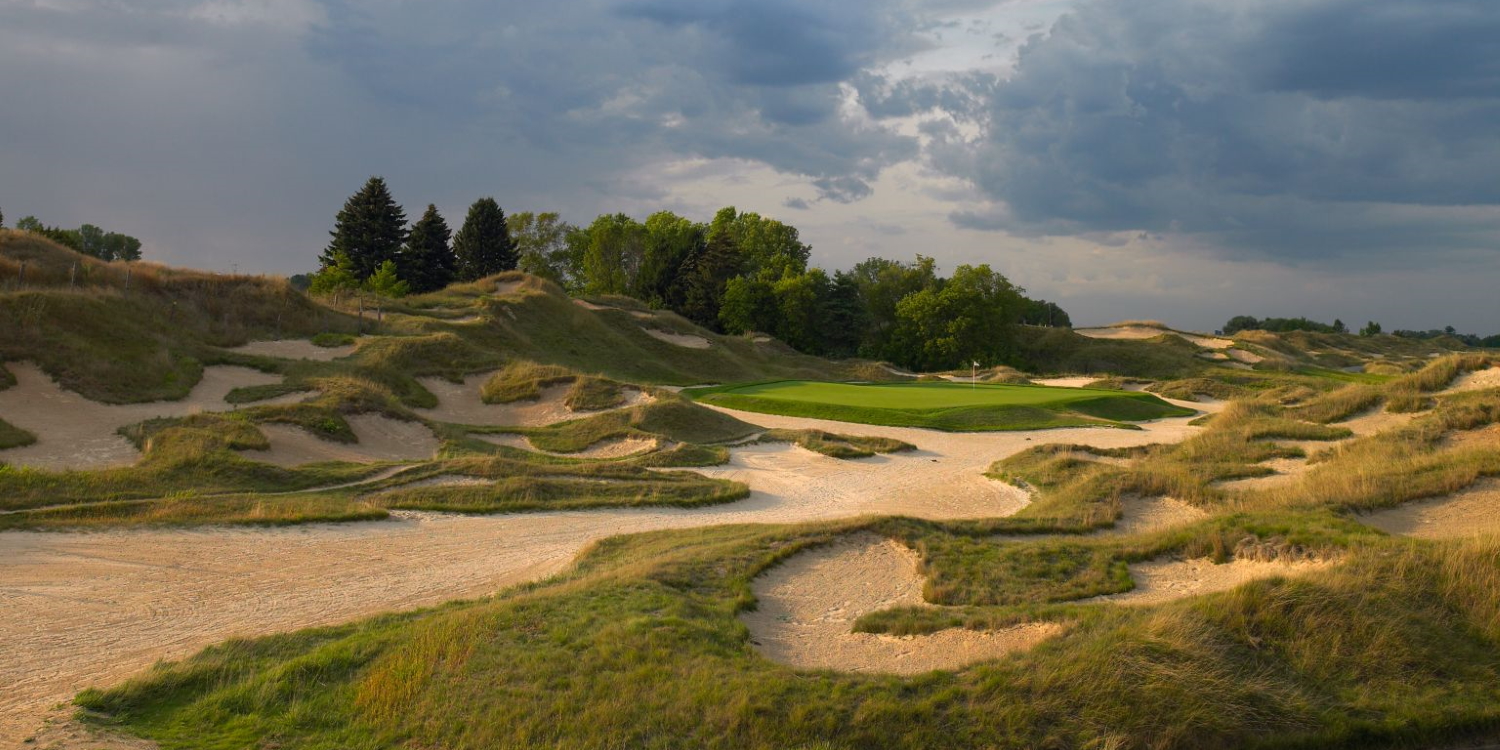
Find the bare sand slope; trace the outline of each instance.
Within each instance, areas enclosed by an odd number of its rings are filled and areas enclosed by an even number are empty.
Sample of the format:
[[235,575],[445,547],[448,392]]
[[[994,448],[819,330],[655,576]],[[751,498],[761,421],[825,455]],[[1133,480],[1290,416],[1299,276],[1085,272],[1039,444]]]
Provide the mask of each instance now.
[[1031,647],[1063,630],[1056,624],[1029,624],[992,632],[952,629],[926,635],[904,637],[852,632],[853,623],[863,614],[898,607],[927,606],[922,596],[923,582],[916,553],[894,541],[870,534],[857,534],[797,555],[757,577],[752,585],[759,607],[740,616],[750,632],[752,644],[767,658],[799,668],[907,674],[959,667]]
[[1460,376],[1441,393],[1456,393],[1495,388],[1500,388],[1500,367],[1492,367],[1487,369],[1466,373]]
[[1253,477],[1222,482],[1217,485],[1225,490],[1238,491],[1262,490],[1289,484],[1304,475],[1311,467],[1306,458],[1279,458],[1260,462],[1260,465],[1272,469],[1275,473],[1259,477]]
[[1361,521],[1389,533],[1428,539],[1439,539],[1496,534],[1500,534],[1500,480],[1490,479],[1479,482],[1464,490],[1442,498],[1408,503],[1394,508],[1379,511],[1360,517]]
[[[183,400],[109,406],[64,389],[32,363],[13,363],[6,365],[17,379],[17,385],[0,392],[0,418],[37,435],[37,443],[0,452],[0,461],[15,465],[49,469],[94,469],[133,464],[141,455],[129,441],[116,433],[119,427],[158,417],[177,417],[205,411],[221,411],[235,408],[223,400],[235,388],[278,383],[282,378],[246,368],[217,366],[206,368],[202,379]],[[274,400],[300,400],[304,394],[294,394]]]
[[[793,523],[897,512],[930,517],[1010,514],[1025,504],[1021,492],[977,476],[990,462],[1044,441],[1120,446],[1180,440],[1197,431],[1184,418],[1148,424],[1144,430],[1072,429],[1031,432],[958,434],[731,412],[755,425],[887,435],[922,446],[918,452],[845,463],[787,445],[753,445],[737,450],[730,466],[703,473],[744,476],[753,488],[748,500],[710,508],[556,512],[479,517],[408,514],[395,521],[271,529],[129,530],[71,534],[0,532],[0,682],[14,688],[0,695],[0,737],[19,736],[37,723],[47,707],[89,686],[113,684],[163,658],[179,658],[232,636],[267,634],[489,593],[505,585],[540,578],[562,569],[584,546],[606,535],[732,523]],[[792,461],[809,472],[789,479],[771,466]]]
[[[1208,517],[1207,513],[1201,509],[1171,497],[1151,497],[1129,496],[1122,499],[1121,514],[1113,526],[1092,532],[1083,536],[1120,536],[1151,533],[1190,524]],[[1021,542],[1067,538],[1079,538],[1079,535],[1050,534],[1006,534],[989,537],[994,542]]]
[[1032,382],[1038,385],[1053,387],[1057,387],[1080,388],[1099,380],[1100,378],[1092,376],[1064,376],[1066,377],[1046,378],[1033,378]]
[[544,450],[537,447],[525,436],[514,434],[495,434],[493,435],[473,435],[473,437],[490,443],[553,456],[592,459],[609,459],[622,458],[648,452],[660,448],[660,442],[653,439],[635,437],[619,438],[602,440],[580,451],[565,453]]
[[227,350],[236,353],[286,359],[302,359],[320,361],[329,361],[352,354],[356,347],[352,345],[329,347],[318,346],[309,340],[297,339],[283,339],[281,340],[257,341]]
[[1163,329],[1147,326],[1109,326],[1093,328],[1074,329],[1075,333],[1086,337],[1104,339],[1128,339],[1132,340],[1149,339],[1166,334],[1172,334],[1184,338],[1198,346],[1211,349],[1226,349],[1233,346],[1233,341],[1229,339]]
[[345,418],[359,441],[350,445],[322,439],[299,427],[279,424],[260,425],[259,429],[269,439],[270,449],[238,451],[243,456],[253,460],[289,467],[318,462],[339,461],[358,463],[369,463],[381,461],[410,461],[431,459],[441,443],[427,426],[419,422],[406,422],[375,414],[359,414]]
[[696,335],[675,333],[652,328],[643,328],[644,332],[656,339],[682,347],[696,349],[710,349],[712,345],[708,339]]
[[[481,388],[494,373],[488,372],[467,376],[460,384],[436,377],[419,378],[419,382],[439,399],[439,405],[432,409],[416,409],[418,413],[429,419],[456,424],[529,427],[544,426],[599,413],[595,411],[574,411],[566,406],[565,399],[570,386],[560,385],[544,388],[537,400],[523,400],[506,404],[488,404],[481,399]],[[629,388],[625,390],[626,403],[618,408],[628,408],[654,401],[654,396],[637,389]]]
[[1325,569],[1332,565],[1332,561],[1257,561],[1238,559],[1221,565],[1205,558],[1189,560],[1157,560],[1129,566],[1136,587],[1130,592],[1087,598],[1084,602],[1110,602],[1123,605],[1152,605],[1194,596],[1228,590],[1253,580],[1301,575]]

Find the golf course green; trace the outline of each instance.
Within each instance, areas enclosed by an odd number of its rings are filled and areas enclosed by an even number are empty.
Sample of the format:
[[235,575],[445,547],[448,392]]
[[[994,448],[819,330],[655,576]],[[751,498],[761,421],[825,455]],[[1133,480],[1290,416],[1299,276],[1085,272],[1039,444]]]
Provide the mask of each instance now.
[[1031,385],[936,382],[898,383],[845,383],[789,380],[685,389],[683,394],[703,403],[747,411],[877,425],[929,428],[950,431],[997,431],[1079,426],[1133,427],[1132,422],[1190,415],[1194,413],[1147,393]]

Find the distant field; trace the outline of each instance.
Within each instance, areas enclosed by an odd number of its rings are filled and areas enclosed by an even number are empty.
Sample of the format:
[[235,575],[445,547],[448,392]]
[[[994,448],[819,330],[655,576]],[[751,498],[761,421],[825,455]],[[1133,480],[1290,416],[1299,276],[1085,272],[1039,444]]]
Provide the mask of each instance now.
[[1129,422],[1190,415],[1194,412],[1172,405],[1153,395],[1144,393],[1028,385],[945,383],[856,384],[809,381],[775,381],[684,390],[683,394],[702,402],[746,411],[880,425],[920,427],[952,431],[1016,430],[1105,424],[1124,427]]

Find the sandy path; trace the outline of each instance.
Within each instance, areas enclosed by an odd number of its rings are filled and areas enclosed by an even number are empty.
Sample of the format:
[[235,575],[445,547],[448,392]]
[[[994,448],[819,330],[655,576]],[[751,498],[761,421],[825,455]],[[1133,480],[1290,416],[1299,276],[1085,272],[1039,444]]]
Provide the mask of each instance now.
[[[121,405],[101,404],[64,389],[32,363],[13,363],[6,365],[17,379],[17,385],[0,392],[0,418],[37,435],[37,442],[29,446],[0,451],[0,461],[14,465],[50,469],[94,469],[133,464],[142,454],[116,430],[123,426],[158,417],[178,417],[205,411],[222,411],[236,408],[223,400],[233,389],[281,382],[281,377],[246,368],[218,366],[205,368],[202,379],[183,400]],[[301,400],[307,395],[298,393],[259,403],[265,404]]]
[[710,349],[712,345],[708,339],[695,335],[674,333],[652,328],[642,328],[644,332],[656,339],[682,347],[696,349]]
[[1289,577],[1324,570],[1332,565],[1332,561],[1257,561],[1237,559],[1225,564],[1215,564],[1209,558],[1189,560],[1157,560],[1128,566],[1136,587],[1132,591],[1080,600],[1084,602],[1110,602],[1123,605],[1152,605],[1205,594],[1228,590],[1250,581],[1274,577]]
[[756,578],[751,586],[758,601],[758,609],[741,615],[757,651],[768,658],[797,668],[908,674],[958,667],[1029,648],[1063,630],[1057,624],[1030,624],[989,632],[953,628],[926,635],[904,637],[852,632],[852,625],[861,615],[890,608],[928,606],[922,597],[923,579],[918,570],[918,555],[897,542],[870,534],[855,534],[795,556]]
[[440,441],[427,426],[419,422],[406,422],[375,414],[359,414],[345,418],[358,439],[358,443],[346,444],[322,439],[300,427],[281,424],[265,424],[257,426],[270,442],[269,450],[245,450],[238,453],[248,459],[289,467],[318,462],[339,461],[358,463],[369,463],[383,461],[411,461],[431,459],[440,446]]
[[415,409],[418,414],[435,421],[472,425],[540,427],[617,409],[621,409],[654,402],[654,397],[643,391],[633,388],[624,389],[625,402],[622,406],[600,411],[574,411],[566,406],[566,397],[571,385],[558,385],[542,388],[540,398],[533,400],[528,399],[505,404],[488,404],[481,397],[482,386],[495,373],[486,372],[468,376],[458,383],[435,377],[418,378],[419,382],[439,399],[439,405],[431,409]]
[[1500,480],[1491,479],[1481,481],[1466,489],[1443,498],[1407,503],[1397,507],[1372,513],[1359,518],[1362,522],[1392,534],[1429,539],[1441,539],[1492,534],[1500,534]]
[[[124,530],[89,533],[0,532],[0,683],[14,688],[0,695],[0,737],[23,736],[48,707],[89,686],[113,684],[163,658],[180,658],[232,636],[267,634],[488,593],[508,584],[540,578],[562,569],[584,546],[606,535],[732,523],[792,523],[891,513],[939,517],[1010,514],[1026,503],[1021,492],[978,476],[991,462],[1044,441],[1113,447],[1178,441],[1198,431],[1183,418],[1147,424],[1142,431],[1080,428],[1031,432],[959,434],[731,412],[743,420],[769,428],[809,428],[889,436],[919,445],[917,452],[843,462],[787,445],[752,445],[735,451],[730,465],[703,473],[746,478],[753,491],[747,500],[711,508],[556,512],[477,517],[405,514],[403,520],[276,529]],[[787,475],[787,466],[797,466],[807,475]]]
[[309,340],[295,339],[257,341],[227,350],[236,353],[286,359],[302,359],[320,361],[329,361],[352,354],[356,347],[352,345],[329,347],[318,346]]

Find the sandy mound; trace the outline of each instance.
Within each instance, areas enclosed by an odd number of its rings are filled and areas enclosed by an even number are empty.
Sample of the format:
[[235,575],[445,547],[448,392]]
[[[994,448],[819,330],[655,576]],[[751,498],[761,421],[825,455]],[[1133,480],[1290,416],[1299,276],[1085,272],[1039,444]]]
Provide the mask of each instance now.
[[1494,534],[1500,534],[1500,480],[1491,479],[1479,482],[1466,489],[1443,498],[1409,503],[1391,509],[1379,511],[1360,517],[1362,522],[1392,534],[1431,539],[1439,539]]
[[[0,452],[0,460],[12,465],[51,469],[94,469],[133,464],[141,456],[134,446],[116,432],[122,426],[160,417],[178,417],[200,412],[230,410],[235,408],[223,400],[235,388],[279,383],[282,378],[246,368],[218,366],[206,368],[202,379],[183,400],[124,405],[106,405],[65,390],[32,363],[12,363],[7,366],[17,379],[17,385],[0,392],[0,418],[37,436],[36,444]],[[264,404],[304,398],[305,394],[292,394]]]
[[495,284],[494,294],[499,295],[505,295],[515,293],[521,289],[523,281],[500,281]]
[[1326,569],[1332,565],[1331,561],[1266,562],[1238,559],[1225,564],[1215,564],[1209,558],[1181,561],[1158,560],[1129,566],[1136,588],[1129,592],[1088,598],[1082,602],[1110,602],[1122,605],[1152,605],[1231,589],[1248,582],[1265,578],[1297,576]]
[[227,350],[236,353],[286,359],[302,359],[320,361],[329,361],[352,354],[357,348],[353,345],[330,347],[317,346],[308,340],[291,339],[270,341],[258,341]]
[[906,674],[915,674],[938,669],[954,669],[1031,647],[1063,630],[1056,624],[1029,624],[992,632],[952,629],[921,636],[900,637],[851,632],[854,620],[867,613],[902,606],[926,606],[921,596],[923,581],[917,570],[918,559],[912,551],[892,541],[868,534],[857,534],[795,556],[758,577],[752,584],[759,608],[741,615],[757,650],[767,658],[798,668]]
[[[426,418],[443,422],[474,425],[540,427],[579,418],[600,412],[576,412],[567,407],[565,401],[570,385],[558,385],[544,388],[539,399],[518,401],[506,404],[487,404],[481,398],[481,388],[493,373],[489,372],[468,376],[460,384],[436,377],[418,378],[419,382],[439,399],[437,408],[415,410]],[[640,390],[628,387],[625,391],[626,401],[621,409],[654,402],[654,397]]]
[[241,455],[253,460],[289,467],[318,462],[335,461],[366,463],[385,461],[410,461],[431,459],[441,443],[426,426],[418,422],[406,422],[375,414],[359,414],[346,418],[358,439],[358,443],[346,444],[324,440],[299,427],[280,424],[259,425],[270,442],[270,450],[239,451]]
[[682,347],[696,349],[707,349],[712,346],[711,342],[700,336],[685,334],[680,334],[649,328],[642,328],[644,332],[656,339]]
[[636,437],[615,438],[600,441],[581,451],[570,453],[563,453],[544,450],[533,445],[526,436],[511,434],[481,434],[472,436],[486,442],[533,452],[556,456],[586,459],[615,459],[633,456],[656,450],[659,446],[659,441],[652,439]]
[[1488,369],[1466,373],[1458,377],[1448,388],[1440,392],[1444,394],[1466,392],[1496,388],[1500,388],[1500,367],[1493,367]]

